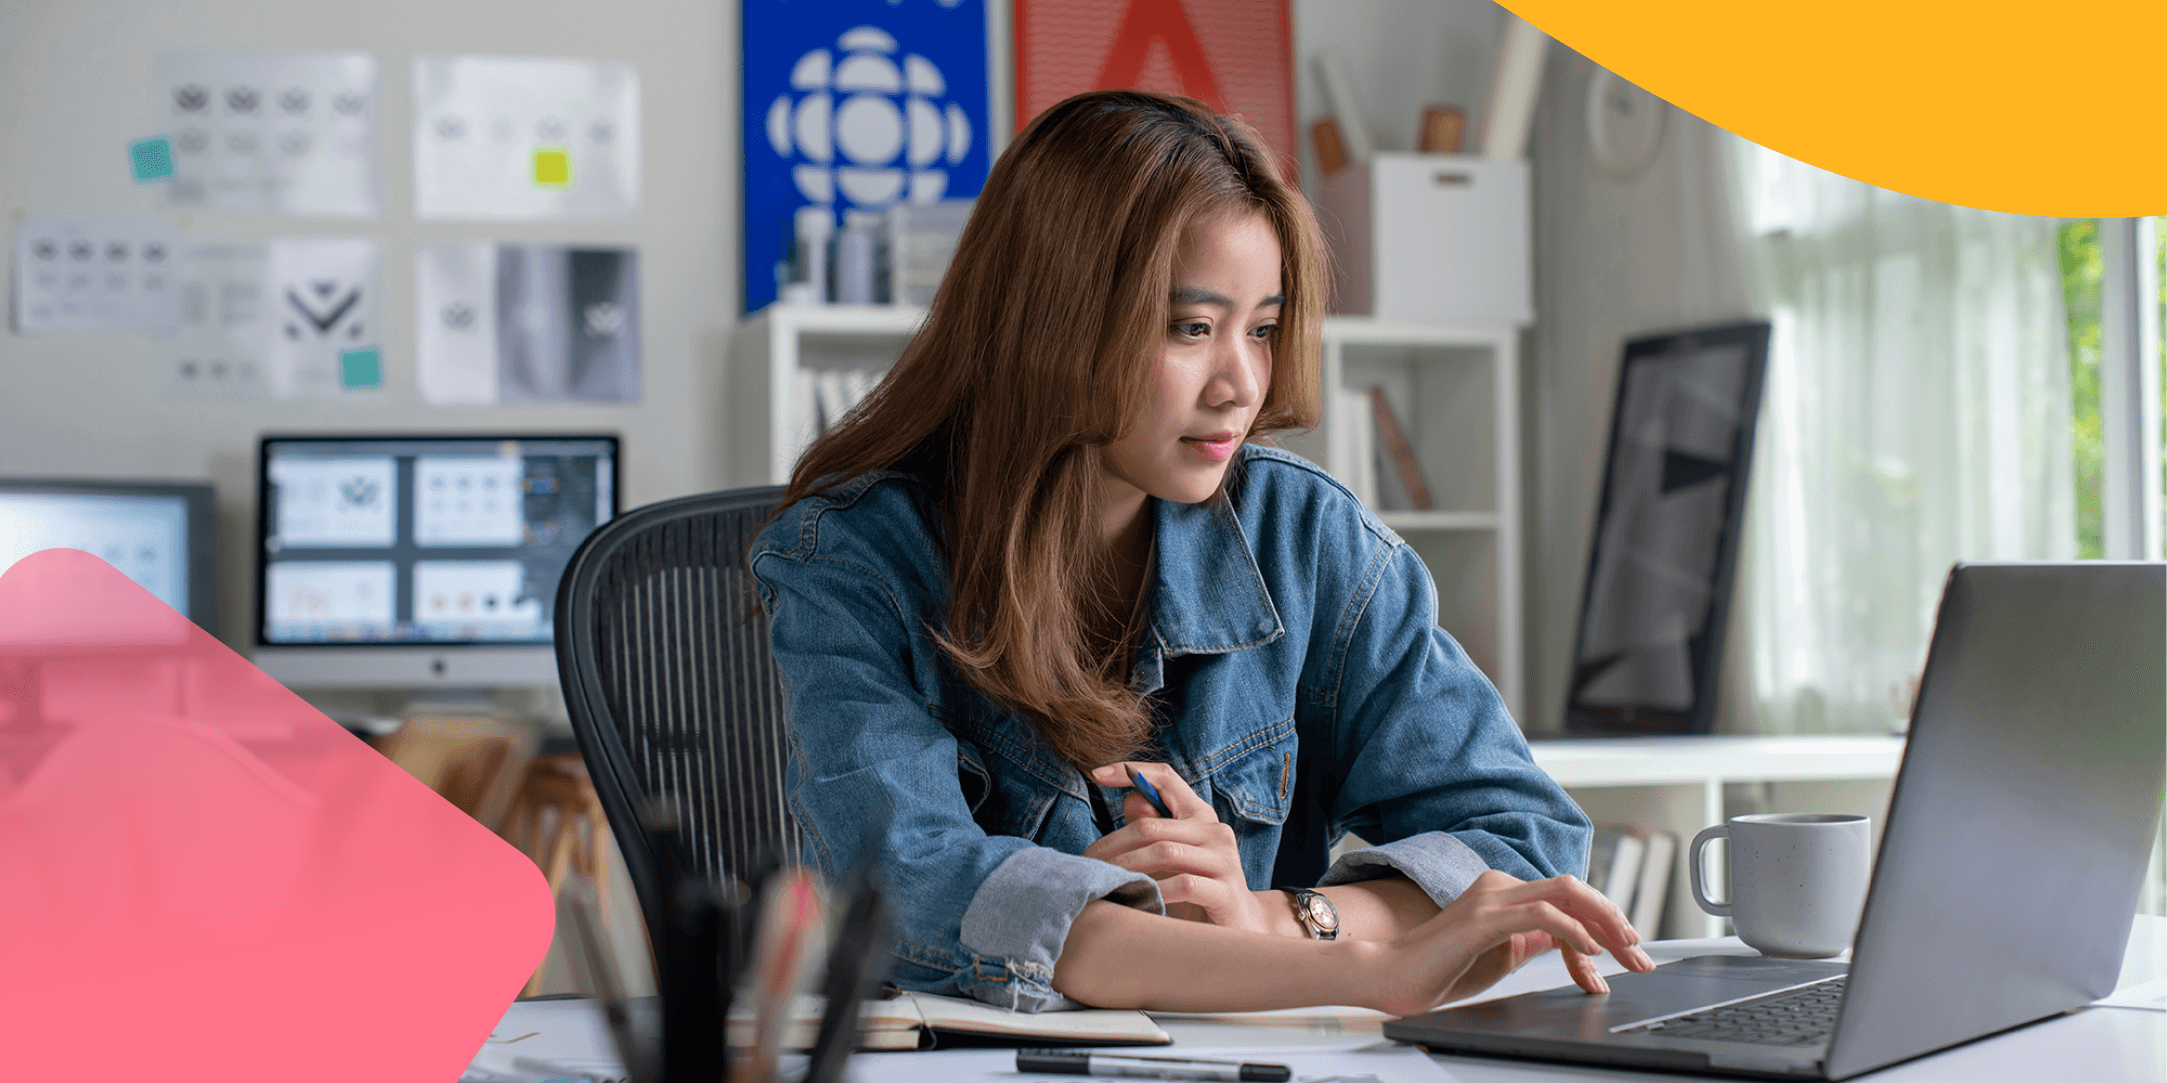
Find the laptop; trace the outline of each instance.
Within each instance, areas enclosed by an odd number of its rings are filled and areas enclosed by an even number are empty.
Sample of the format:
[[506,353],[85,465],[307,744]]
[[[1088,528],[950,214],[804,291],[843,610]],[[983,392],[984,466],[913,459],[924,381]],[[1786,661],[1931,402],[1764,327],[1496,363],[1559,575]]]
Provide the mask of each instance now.
[[1590,996],[1570,986],[1386,1022],[1385,1035],[1435,1050],[1750,1076],[1839,1080],[2077,1008],[2114,990],[2167,784],[2167,564],[2088,562],[1956,565],[1946,584],[1850,963],[1706,955],[1666,964],[1647,974],[1610,976],[1610,994]]

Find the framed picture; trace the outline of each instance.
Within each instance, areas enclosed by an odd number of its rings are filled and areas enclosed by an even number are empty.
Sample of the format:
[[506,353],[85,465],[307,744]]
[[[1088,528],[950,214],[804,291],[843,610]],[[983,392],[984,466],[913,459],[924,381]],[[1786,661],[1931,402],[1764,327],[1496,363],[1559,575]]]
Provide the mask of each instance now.
[[1713,728],[1717,686],[1770,336],[1767,322],[1749,322],[1632,339],[1625,347],[1567,699],[1565,729],[1576,735],[1639,735],[1707,733]]
[[1297,153],[1294,118],[1295,90],[1288,0],[1015,0],[1016,125],[1019,130],[1046,108],[1074,94],[1097,89],[1130,88],[1180,94],[1200,99],[1222,114],[1240,115],[1274,151],[1292,163]]
[[840,226],[855,218],[881,215],[900,202],[922,205],[977,196],[990,169],[989,66],[985,0],[897,3],[890,0],[742,0],[741,26],[744,312],[757,312],[777,296],[777,264],[787,259],[797,215],[808,207]]

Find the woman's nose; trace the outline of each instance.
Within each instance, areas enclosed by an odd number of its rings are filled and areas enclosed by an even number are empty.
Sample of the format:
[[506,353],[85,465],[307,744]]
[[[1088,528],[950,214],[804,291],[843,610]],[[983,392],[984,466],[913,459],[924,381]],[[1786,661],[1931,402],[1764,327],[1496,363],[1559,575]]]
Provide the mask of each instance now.
[[1268,342],[1244,335],[1227,343],[1215,356],[1213,376],[1206,388],[1206,404],[1216,407],[1248,407],[1256,405],[1261,399],[1269,375],[1271,362]]

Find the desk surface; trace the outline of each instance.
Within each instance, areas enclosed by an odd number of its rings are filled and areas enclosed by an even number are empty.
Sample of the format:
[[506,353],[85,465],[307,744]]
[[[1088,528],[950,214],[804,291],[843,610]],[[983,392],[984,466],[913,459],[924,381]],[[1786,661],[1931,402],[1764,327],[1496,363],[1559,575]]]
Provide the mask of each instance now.
[[[2113,1008],[2088,1008],[1860,1077],[1873,1083],[2052,1083],[2076,1079],[2091,1083],[2156,1083],[2167,1078],[2167,1012]],[[1349,1037],[1380,1033],[1387,1015],[1362,1009],[1342,1008],[1225,1015],[1158,1014],[1157,1018],[1180,1046],[1278,1048],[1345,1043]],[[1530,1083],[1561,1080],[1706,1081],[1717,1077],[1581,1067],[1487,1058],[1437,1056],[1433,1060],[1460,1083]],[[568,1010],[584,1017],[568,1036],[579,1049],[560,1051],[602,1057],[609,1047],[597,1013],[584,1007],[588,1002],[540,1001],[515,1004],[505,1017],[506,1036],[540,1028],[541,1016],[562,1017]],[[2123,989],[2167,976],[2167,918],[2136,917],[2119,984]],[[849,1078],[857,1083],[880,1083],[901,1073],[923,1079],[943,1053],[858,1054],[851,1062]],[[1536,960],[1495,986],[1484,999],[1566,985],[1562,962],[1554,954]],[[1647,949],[1659,963],[1704,953],[1752,954],[1734,938],[1654,942]],[[1623,971],[1605,959],[1605,973]]]
[[[1871,1083],[1995,1083],[2050,1083],[2067,1079],[2095,1083],[2156,1083],[2167,1078],[2167,1012],[2112,1008],[2089,1008],[1858,1077]],[[1221,1016],[1157,1015],[1177,1043],[1195,1046],[1284,1046],[1344,1039],[1348,1033],[1379,1032],[1386,1015],[1359,1009],[1329,1009]],[[1433,1058],[1460,1083],[1528,1083],[1563,1080],[1706,1081],[1721,1077],[1441,1055]],[[2167,976],[2167,918],[2136,917],[2118,986],[2125,988]],[[1478,1000],[1567,985],[1563,964],[1554,953],[1529,963]],[[1658,941],[1647,946],[1658,963],[1704,954],[1755,954],[1734,938]],[[1602,968],[1607,975],[1624,971],[1606,957]]]

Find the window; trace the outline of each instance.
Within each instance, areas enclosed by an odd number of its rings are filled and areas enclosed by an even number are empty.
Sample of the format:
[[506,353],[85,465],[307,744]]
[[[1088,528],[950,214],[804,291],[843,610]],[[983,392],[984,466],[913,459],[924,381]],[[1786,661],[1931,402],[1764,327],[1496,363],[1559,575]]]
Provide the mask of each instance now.
[[[2058,252],[2068,329],[2071,406],[2072,464],[2075,478],[2078,555],[2086,560],[2104,557],[2104,471],[2105,439],[2102,427],[2102,364],[2101,291],[2104,268],[2099,220],[2085,219],[2066,223],[2058,230]],[[2167,416],[2167,245],[2155,244],[2152,258],[2157,269],[2156,296],[2148,300],[2158,308],[2161,340],[2154,361],[2160,368],[2157,390],[2160,416]],[[2161,462],[2161,499],[2167,504],[2167,425],[2155,425],[2160,443],[2155,450]],[[2167,218],[2155,219],[2155,225],[2167,225]]]

